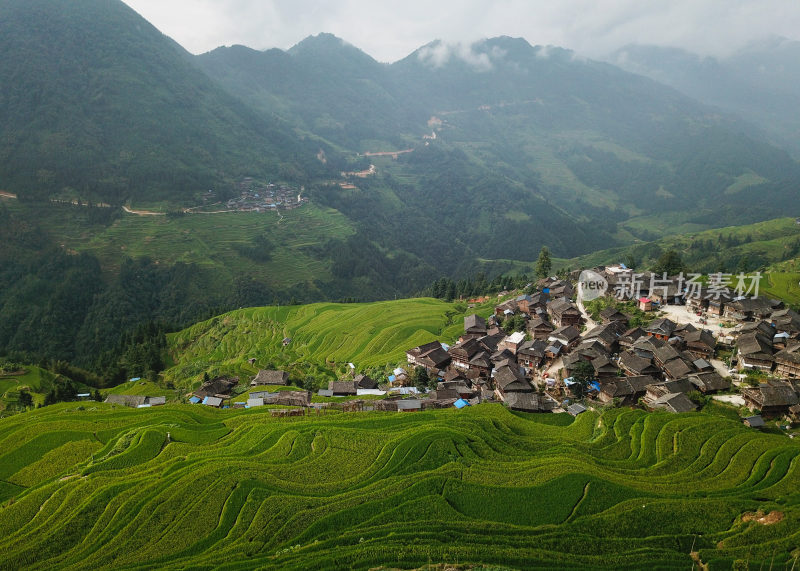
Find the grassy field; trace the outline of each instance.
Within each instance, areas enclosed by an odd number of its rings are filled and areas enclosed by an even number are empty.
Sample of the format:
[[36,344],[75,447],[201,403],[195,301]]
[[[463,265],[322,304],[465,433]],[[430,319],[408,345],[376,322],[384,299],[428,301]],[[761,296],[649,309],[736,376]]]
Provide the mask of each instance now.
[[762,280],[760,291],[767,295],[781,299],[793,305],[800,306],[800,272],[771,272],[766,276],[766,280]]
[[10,375],[6,376],[0,375],[0,410],[4,409],[8,401],[9,393],[16,392],[23,388],[27,387],[34,401],[34,405],[44,403],[44,396],[43,392],[48,388],[50,382],[55,378],[54,374],[38,367],[25,365],[25,375]]
[[[337,211],[310,204],[288,212],[197,214],[174,217],[124,214],[109,226],[93,225],[88,221],[86,209],[54,205],[37,207],[36,217],[63,248],[73,252],[89,252],[98,257],[104,267],[113,271],[118,268],[125,256],[133,258],[148,257],[161,264],[190,263],[215,271],[217,278],[229,279],[231,275],[249,275],[262,280],[277,288],[288,287],[298,283],[330,279],[330,261],[316,257],[310,248],[322,245],[330,239],[342,238],[352,235],[355,231],[350,222]],[[246,255],[247,249],[259,246],[255,240],[260,236],[268,236],[270,260],[252,259]],[[12,204],[13,208],[25,212],[25,205]]]
[[[728,569],[737,561],[754,569],[789,569],[800,553],[800,445],[782,436],[758,433],[733,420],[699,413],[680,415],[621,410],[579,416],[512,414],[498,404],[412,414],[359,412],[277,420],[265,410],[218,410],[178,405],[140,411],[96,403],[80,406],[61,404],[0,421],[0,562],[8,569],[177,569],[181,568],[270,569],[417,568],[432,562],[497,565],[519,568],[689,569],[693,564],[690,550],[711,570]],[[772,526],[748,520],[744,515],[761,510],[777,520]]]
[[[409,299],[365,304],[316,304],[300,306],[255,308],[235,311],[195,325],[183,331],[168,336],[170,350],[175,366],[165,372],[165,379],[181,387],[199,381],[204,371],[213,374],[236,374],[244,377],[254,375],[259,368],[281,367],[293,372],[315,373],[332,377],[346,373],[347,363],[354,363],[359,371],[376,367],[380,368],[405,362],[405,350],[438,339],[444,342],[454,342],[463,331],[463,318],[474,311],[487,316],[491,311],[490,304],[470,311],[466,306],[430,299]],[[281,342],[289,337],[293,341],[285,348]],[[247,361],[252,358],[257,359],[254,366]]]
[[166,389],[156,383],[144,380],[127,382],[110,389],[104,390],[102,395],[106,396],[114,394],[141,396],[164,396],[172,399],[178,395],[175,390]]

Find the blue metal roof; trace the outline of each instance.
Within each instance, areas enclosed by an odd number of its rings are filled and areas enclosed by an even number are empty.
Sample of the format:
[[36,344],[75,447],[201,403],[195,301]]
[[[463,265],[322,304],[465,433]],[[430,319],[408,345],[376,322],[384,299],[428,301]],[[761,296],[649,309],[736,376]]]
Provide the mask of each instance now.
[[192,404],[197,404],[201,402],[201,400],[199,397],[195,396],[194,396],[189,399]]

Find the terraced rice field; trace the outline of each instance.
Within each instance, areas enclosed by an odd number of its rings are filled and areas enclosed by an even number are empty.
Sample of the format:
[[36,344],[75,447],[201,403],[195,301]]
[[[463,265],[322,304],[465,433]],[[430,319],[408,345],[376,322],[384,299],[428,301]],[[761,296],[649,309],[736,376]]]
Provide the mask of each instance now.
[[[234,372],[243,376],[251,375],[267,362],[289,369],[293,363],[312,364],[330,371],[344,372],[347,363],[353,362],[360,369],[405,363],[405,350],[438,339],[445,342],[455,340],[463,331],[464,307],[432,299],[411,299],[367,304],[316,304],[300,306],[255,308],[236,311],[212,319],[168,337],[171,352],[176,366],[166,372],[165,377],[179,385],[214,366],[218,372]],[[487,316],[492,309],[488,306],[477,311]],[[284,338],[293,339],[288,348],[281,345]],[[256,366],[247,363],[250,358],[256,358]]]
[[[498,405],[410,414],[365,413],[278,419],[261,410],[222,411],[177,405],[157,409],[133,410],[99,404],[85,410],[66,403],[0,421],[0,567],[40,569],[130,568],[315,569],[367,568],[382,565],[410,569],[431,562],[502,564],[515,568],[689,569],[693,564],[690,551],[711,569],[730,568],[737,559],[752,568],[790,569],[800,552],[800,478],[798,462],[800,446],[785,438],[749,430],[737,422],[702,414],[675,415],[613,410],[600,417],[587,412],[574,421],[566,415],[517,416]],[[758,510],[772,514],[769,526],[742,516]]]

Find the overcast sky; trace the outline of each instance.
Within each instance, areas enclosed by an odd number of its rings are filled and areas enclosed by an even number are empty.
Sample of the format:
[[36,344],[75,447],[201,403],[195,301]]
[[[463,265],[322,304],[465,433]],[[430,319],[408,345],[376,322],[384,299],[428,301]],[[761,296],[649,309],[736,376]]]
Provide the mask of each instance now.
[[501,35],[522,36],[532,44],[555,45],[572,49],[583,55],[597,58],[628,43],[645,43],[684,47],[704,54],[725,55],[747,43],[771,35],[800,39],[800,0],[378,0],[123,0],[158,28],[193,53],[202,53],[223,45],[242,44],[255,49],[278,48],[287,49],[309,35],[330,32],[358,47],[380,61],[394,62],[434,39],[456,42],[464,42]]

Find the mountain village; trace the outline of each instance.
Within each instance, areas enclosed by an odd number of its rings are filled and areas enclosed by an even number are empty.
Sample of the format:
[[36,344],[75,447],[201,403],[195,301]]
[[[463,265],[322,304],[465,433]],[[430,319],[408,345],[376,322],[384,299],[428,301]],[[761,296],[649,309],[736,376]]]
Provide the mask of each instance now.
[[[310,390],[289,390],[289,373],[262,369],[251,381],[247,400],[231,400],[239,378],[211,378],[189,396],[192,403],[221,408],[274,406],[291,407],[272,410],[274,416],[291,416],[336,409],[350,412],[375,410],[404,412],[453,407],[459,408],[494,402],[519,412],[580,414],[592,408],[635,407],[679,413],[695,411],[709,399],[739,408],[746,425],[763,426],[767,418],[790,424],[800,419],[800,315],[780,301],[764,297],[742,296],[727,286],[693,284],[681,278],[639,274],[620,265],[594,268],[613,292],[600,299],[605,307],[592,318],[576,292],[577,271],[567,279],[547,278],[525,288],[532,293],[502,292],[491,316],[467,315],[464,320],[464,332],[453,346],[436,340],[406,351],[407,364],[397,367],[381,382],[359,373],[352,363],[350,377],[332,382],[315,396]],[[112,394],[107,401],[134,407],[149,407],[164,402]],[[635,316],[625,312],[633,306]]]

